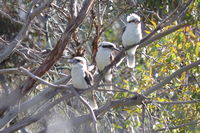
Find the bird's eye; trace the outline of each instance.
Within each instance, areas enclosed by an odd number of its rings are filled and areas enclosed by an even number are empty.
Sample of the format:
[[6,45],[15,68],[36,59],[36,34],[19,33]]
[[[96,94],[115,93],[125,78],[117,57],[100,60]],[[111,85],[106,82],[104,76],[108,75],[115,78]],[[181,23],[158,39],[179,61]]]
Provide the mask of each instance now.
[[130,20],[128,23],[134,22],[132,23],[136,22],[135,18],[134,20]]
[[81,62],[81,60],[76,60],[77,62]]
[[108,45],[108,48],[113,48],[113,45]]

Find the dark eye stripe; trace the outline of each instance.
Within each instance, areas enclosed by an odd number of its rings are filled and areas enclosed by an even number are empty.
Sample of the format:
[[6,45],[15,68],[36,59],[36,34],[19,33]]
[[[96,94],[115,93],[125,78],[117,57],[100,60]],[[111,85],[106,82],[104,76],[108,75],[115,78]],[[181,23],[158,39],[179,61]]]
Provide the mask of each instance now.
[[81,60],[76,59],[77,62],[81,62]]
[[132,20],[127,23],[136,22],[136,20]]
[[133,19],[135,20],[131,20],[127,23],[133,23],[131,22],[136,23],[141,23],[139,22],[141,21],[137,20]]
[[113,46],[111,45],[104,45],[101,47],[106,48],[113,48]]

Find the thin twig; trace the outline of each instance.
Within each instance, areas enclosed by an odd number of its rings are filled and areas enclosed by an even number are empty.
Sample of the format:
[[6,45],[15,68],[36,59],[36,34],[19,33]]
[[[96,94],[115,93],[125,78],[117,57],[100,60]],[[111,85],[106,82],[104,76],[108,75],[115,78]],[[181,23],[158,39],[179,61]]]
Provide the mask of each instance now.
[[142,116],[141,121],[142,133],[145,133],[145,122],[144,124],[145,120],[145,111],[146,109],[143,101],[142,108]]
[[[191,125],[195,125],[200,123],[200,118],[199,118],[196,120],[192,121],[188,123],[183,124],[175,126],[168,126],[167,128],[171,130],[174,129],[180,128]],[[163,128],[155,130],[155,132],[166,130],[166,128]]]
[[60,85],[56,85],[48,82],[37,76],[33,74],[26,69],[22,67],[20,67],[19,70],[25,74],[38,81],[41,83],[42,83],[49,86],[57,88],[62,87]]
[[196,99],[198,100],[184,101],[178,101],[164,102],[152,101],[153,105],[154,103],[162,105],[167,105],[180,104],[192,104],[199,103],[200,101],[200,99]]
[[9,68],[5,69],[0,69],[0,75],[1,73],[5,74],[6,72],[6,74],[11,73],[18,73],[19,71],[19,69],[17,68]]
[[95,129],[95,133],[98,133],[98,129],[96,128],[97,126],[96,127],[97,123],[97,119],[94,112],[92,108],[86,100],[81,96],[79,94],[73,87],[72,90],[74,92],[75,96],[76,96],[84,103],[82,104],[86,104],[85,105],[89,110],[92,115],[94,128]]

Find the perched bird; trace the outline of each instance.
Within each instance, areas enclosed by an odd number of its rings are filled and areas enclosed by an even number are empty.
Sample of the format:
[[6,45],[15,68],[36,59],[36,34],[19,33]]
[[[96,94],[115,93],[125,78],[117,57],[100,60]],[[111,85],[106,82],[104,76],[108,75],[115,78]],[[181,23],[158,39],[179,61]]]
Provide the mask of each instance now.
[[[135,15],[134,13],[127,16],[127,24],[123,33],[122,38],[122,43],[124,47],[125,47],[138,43],[142,39],[142,35],[141,22],[140,18],[136,13]],[[136,50],[138,46],[138,45],[134,47],[127,51],[128,58],[127,59],[127,66],[130,68],[134,68],[135,66],[135,56]]]
[[[114,56],[114,51],[119,51],[118,47],[117,49],[116,46],[116,45],[112,43],[104,41],[105,42],[101,42],[98,48],[97,53],[95,59],[98,70],[101,71],[113,61],[115,57],[114,58],[115,54]],[[112,82],[112,69],[110,69],[105,75],[104,79],[107,84],[111,84]],[[112,89],[112,86],[109,86],[108,89]]]
[[[69,62],[72,63],[71,75],[72,77],[72,83],[75,88],[81,89],[85,89],[90,87],[93,83],[93,79],[92,74],[88,71],[87,66],[87,64],[85,58],[81,57],[75,57]],[[87,95],[88,100],[90,105],[93,109],[97,109],[98,108],[96,102],[96,101],[94,97],[94,93],[92,90],[92,94]]]

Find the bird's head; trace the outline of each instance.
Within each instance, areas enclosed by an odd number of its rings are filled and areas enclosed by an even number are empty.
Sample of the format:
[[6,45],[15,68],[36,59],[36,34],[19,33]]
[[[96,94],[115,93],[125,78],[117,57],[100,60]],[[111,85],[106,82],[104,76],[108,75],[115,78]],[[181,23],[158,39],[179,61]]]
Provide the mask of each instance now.
[[120,51],[116,46],[114,43],[112,43],[104,41],[105,42],[101,42],[99,47],[106,50],[109,50],[114,51],[112,50]]
[[141,23],[141,19],[140,18],[137,14],[133,13],[128,16],[127,17],[127,23],[129,23],[136,24],[136,25],[140,23]]
[[69,60],[69,63],[73,64],[71,65],[76,65],[87,66],[86,59],[83,57],[81,57],[77,56],[77,57],[72,58],[74,59]]

